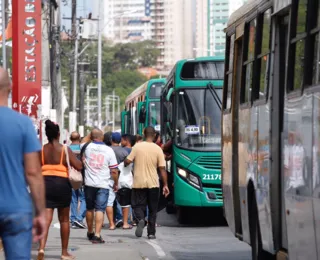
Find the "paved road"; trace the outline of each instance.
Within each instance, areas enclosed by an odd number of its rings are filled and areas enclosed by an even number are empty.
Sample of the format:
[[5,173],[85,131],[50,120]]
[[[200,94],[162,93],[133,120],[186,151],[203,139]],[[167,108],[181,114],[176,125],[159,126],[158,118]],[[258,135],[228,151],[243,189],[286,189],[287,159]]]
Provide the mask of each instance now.
[[[160,212],[158,219],[158,223],[163,225],[157,229],[157,240],[149,241],[146,237],[146,231],[143,238],[137,239],[134,235],[134,230],[126,230],[118,229],[110,232],[107,228],[103,230],[102,235],[106,242],[104,245],[93,245],[85,239],[86,230],[76,229],[71,229],[70,247],[71,253],[77,256],[77,260],[98,260],[102,259],[115,260],[153,260],[157,259],[180,260],[251,260],[249,248],[245,243],[240,242],[232,235],[227,226],[203,227],[180,226],[176,221],[174,215],[168,215],[164,212]],[[51,260],[60,259],[60,236],[57,222],[56,218],[50,231],[49,238],[46,250],[46,260]],[[32,259],[36,259],[37,250],[35,245],[32,255]],[[0,260],[5,258],[0,254]]]

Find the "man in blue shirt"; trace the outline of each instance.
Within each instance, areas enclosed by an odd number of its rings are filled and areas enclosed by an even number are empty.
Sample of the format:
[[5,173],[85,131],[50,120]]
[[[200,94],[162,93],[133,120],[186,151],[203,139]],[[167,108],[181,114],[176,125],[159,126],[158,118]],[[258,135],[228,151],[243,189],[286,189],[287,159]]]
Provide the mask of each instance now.
[[[45,191],[43,178],[41,172],[40,153],[41,147],[35,129],[30,119],[26,116],[18,113],[8,108],[8,97],[11,90],[11,83],[8,73],[2,68],[0,68],[0,135],[2,139],[0,147],[0,238],[2,238],[6,260],[31,260],[32,230],[35,232],[34,241],[37,241],[43,238],[45,227]],[[33,208],[31,196],[33,200],[35,209],[35,217],[33,221]],[[27,186],[29,185],[31,195],[28,191]]]
[[[85,224],[83,222],[84,217],[85,219],[86,213],[86,208],[85,197],[83,187],[81,189],[75,190],[72,189],[72,194],[71,207],[70,205],[71,210],[71,214],[70,219],[72,229],[73,228],[86,228]],[[73,132],[72,132],[70,137],[71,143],[69,147],[75,154],[79,160],[81,160],[80,155],[81,151],[80,144],[80,140],[81,138],[79,133],[75,131]],[[78,212],[78,204],[80,201],[80,207]]]

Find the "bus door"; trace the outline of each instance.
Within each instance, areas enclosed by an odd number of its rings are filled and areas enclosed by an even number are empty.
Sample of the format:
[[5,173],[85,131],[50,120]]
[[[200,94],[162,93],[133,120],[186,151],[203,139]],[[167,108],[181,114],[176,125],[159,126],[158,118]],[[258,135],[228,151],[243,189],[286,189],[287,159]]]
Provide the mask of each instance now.
[[286,73],[286,64],[288,53],[289,21],[289,15],[276,17],[276,33],[275,38],[276,42],[275,46],[274,65],[273,72],[274,70],[274,84],[272,84],[271,97],[272,102],[271,117],[272,124],[271,135],[271,183],[273,184],[271,188],[271,200],[273,204],[272,206],[275,218],[274,219],[273,226],[275,237],[275,245],[277,250],[286,249],[288,249],[286,220],[285,203],[285,178],[283,165],[284,155],[283,157],[284,141],[284,111],[285,95]]
[[137,106],[138,106],[137,112],[138,118],[138,122],[137,133],[140,135],[144,134],[143,133],[143,129],[145,128],[146,124],[147,117],[146,102],[138,102]]
[[124,134],[128,134],[130,129],[129,126],[130,128],[130,122],[129,124],[130,120],[129,122],[130,118],[130,112],[125,110],[121,112],[121,131],[122,135]]

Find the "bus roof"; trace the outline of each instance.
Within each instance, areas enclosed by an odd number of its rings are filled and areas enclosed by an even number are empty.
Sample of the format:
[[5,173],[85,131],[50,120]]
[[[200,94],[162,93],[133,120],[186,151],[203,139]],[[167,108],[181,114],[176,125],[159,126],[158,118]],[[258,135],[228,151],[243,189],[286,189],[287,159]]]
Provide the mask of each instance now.
[[222,62],[226,59],[225,58],[224,56],[210,56],[206,57],[200,57],[191,59],[187,59],[179,60],[171,71],[167,78],[167,84],[173,80],[174,79],[176,84],[179,86],[183,81],[183,85],[187,87],[188,86],[195,86],[196,81],[198,86],[201,82],[205,85],[206,85],[208,81],[215,81],[211,83],[213,83],[214,87],[216,85],[222,86],[223,84],[223,80],[219,80],[205,79],[201,80],[198,79],[184,80],[180,78],[180,73],[182,68],[185,63],[189,62],[193,62],[210,61]]
[[134,99],[138,96],[142,95],[144,93],[146,94],[148,92],[148,88],[150,88],[153,84],[158,83],[166,83],[166,78],[161,78],[157,79],[151,79],[148,81],[147,81],[137,88],[126,98],[125,103],[126,103]]

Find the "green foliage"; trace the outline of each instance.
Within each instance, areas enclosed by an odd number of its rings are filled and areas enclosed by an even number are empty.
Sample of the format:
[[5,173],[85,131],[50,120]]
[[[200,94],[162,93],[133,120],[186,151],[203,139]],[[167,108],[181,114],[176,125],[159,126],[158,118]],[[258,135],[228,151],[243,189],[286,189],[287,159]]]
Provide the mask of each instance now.
[[[155,65],[160,52],[155,46],[154,42],[150,41],[142,41],[144,42],[120,44],[113,45],[108,42],[103,42],[102,51],[102,90],[103,96],[110,95],[115,88],[115,94],[120,96],[121,100],[121,105],[123,105],[127,96],[136,88],[140,86],[143,82],[148,81],[146,77],[137,71],[138,68],[143,67],[150,67]],[[91,43],[79,59],[80,61],[84,60],[90,63],[87,71],[94,72],[87,76],[87,85],[97,85],[97,43]],[[74,69],[70,65],[73,61],[73,56],[72,52],[73,47],[70,42],[64,42],[62,45],[62,53],[61,62],[62,78],[69,86],[70,79],[70,75]],[[79,48],[80,52],[87,43],[84,43]]]
[[105,86],[103,89],[103,94],[111,94],[111,90],[115,89],[115,94],[119,96],[121,101],[121,105],[124,105],[124,102],[127,96],[135,89],[144,83],[147,79],[145,76],[140,73],[136,71],[124,70],[120,71],[115,72],[106,78],[105,79]]

